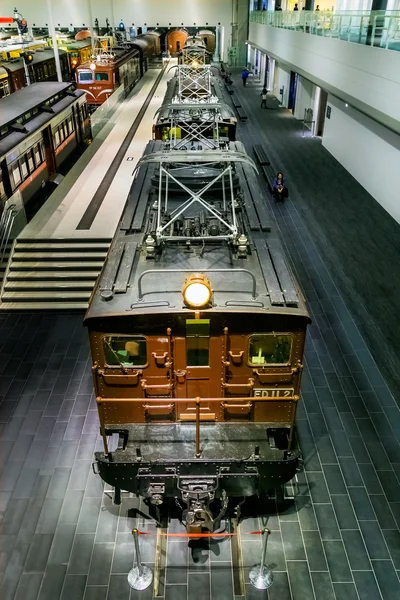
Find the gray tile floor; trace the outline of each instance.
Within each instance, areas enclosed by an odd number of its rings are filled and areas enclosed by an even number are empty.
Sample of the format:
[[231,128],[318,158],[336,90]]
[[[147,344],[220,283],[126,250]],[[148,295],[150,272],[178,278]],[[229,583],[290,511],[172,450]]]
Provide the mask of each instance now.
[[[246,583],[250,566],[259,560],[260,538],[250,533],[266,525],[272,530],[268,545],[268,562],[274,570],[275,580],[267,595],[246,584],[246,599],[293,600],[400,600],[398,572],[400,565],[400,411],[352,317],[352,306],[346,305],[313,240],[308,221],[304,220],[292,198],[286,205],[271,206],[308,301],[313,321],[308,336],[302,398],[298,418],[298,428],[304,459],[304,472],[299,473],[296,500],[278,513],[273,502],[264,503],[261,517],[248,517],[240,524]],[[93,451],[101,445],[92,386],[88,345],[81,315],[0,313],[0,600],[152,600],[152,589],[137,594],[128,588],[127,575],[133,561],[132,526],[149,533],[140,537],[144,561],[151,565],[155,559],[156,532],[153,524],[141,514],[143,507],[137,499],[125,494],[121,506],[116,507],[91,469]],[[233,599],[235,594],[231,566],[231,541],[226,539],[189,548],[180,538],[169,538],[159,588],[160,596],[168,600]],[[179,523],[173,520],[171,530],[179,532]]]

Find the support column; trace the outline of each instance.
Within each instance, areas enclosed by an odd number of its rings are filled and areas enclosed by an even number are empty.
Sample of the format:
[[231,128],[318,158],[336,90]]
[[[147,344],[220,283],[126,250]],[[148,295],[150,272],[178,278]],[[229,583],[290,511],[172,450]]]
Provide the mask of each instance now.
[[[375,46],[379,47],[380,45],[382,35],[382,31],[381,27],[383,26],[384,18],[387,7],[387,0],[372,0],[371,12],[369,25],[368,26],[366,44]],[[380,11],[376,16],[371,13],[375,11]]]
[[112,31],[114,34],[115,26],[115,22],[114,9],[113,0],[110,0],[111,12],[111,23]]
[[268,85],[268,71],[269,63],[268,56],[265,54],[263,54],[264,71],[263,88],[267,89]]
[[248,38],[248,25],[249,11],[248,0],[234,0],[236,7],[236,35],[237,57],[237,66],[244,66],[246,63],[246,47],[245,43]]
[[47,0],[48,15],[49,23],[49,33],[51,34],[53,45],[55,60],[57,75],[58,81],[62,83],[62,76],[60,62],[59,54],[53,18],[51,6],[51,0]]
[[92,11],[91,4],[91,0],[88,0],[89,21],[90,25],[89,30],[90,28],[91,35],[92,55],[94,55],[94,35],[93,22],[94,24]]

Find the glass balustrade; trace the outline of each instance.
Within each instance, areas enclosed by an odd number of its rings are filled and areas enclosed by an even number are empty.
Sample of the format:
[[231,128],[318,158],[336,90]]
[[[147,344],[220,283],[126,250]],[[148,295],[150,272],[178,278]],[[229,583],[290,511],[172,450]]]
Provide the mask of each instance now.
[[333,38],[349,42],[379,47],[385,49],[400,51],[400,11],[342,11],[338,12],[328,11],[277,11],[273,12],[265,11],[250,11],[250,22],[302,32],[308,34]]

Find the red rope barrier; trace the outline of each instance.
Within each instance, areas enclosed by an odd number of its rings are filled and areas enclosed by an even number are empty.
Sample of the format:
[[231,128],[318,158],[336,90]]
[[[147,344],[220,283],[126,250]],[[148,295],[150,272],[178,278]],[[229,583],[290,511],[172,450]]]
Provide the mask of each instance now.
[[235,533],[191,533],[193,534],[187,533],[161,533],[160,535],[164,537],[176,537],[195,538],[199,538],[222,537],[228,537],[228,536],[232,537],[238,535]]
[[[227,532],[223,533],[160,533],[160,536],[165,537],[173,537],[194,538],[199,538],[222,537],[233,537],[237,535],[236,533],[230,533]],[[251,535],[263,535],[264,531],[260,530],[261,531],[254,531],[248,533]],[[151,533],[137,530],[138,535],[148,535]]]

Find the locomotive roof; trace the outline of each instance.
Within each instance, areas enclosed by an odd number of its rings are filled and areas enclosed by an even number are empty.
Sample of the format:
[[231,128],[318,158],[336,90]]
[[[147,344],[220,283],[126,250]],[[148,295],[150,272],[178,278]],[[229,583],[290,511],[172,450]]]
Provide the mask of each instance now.
[[65,44],[67,44],[67,50],[70,50],[81,49],[92,45],[92,40],[90,37],[83,40],[76,40],[74,41],[66,40]]
[[[157,112],[158,117],[157,122],[169,119],[171,109],[176,108],[177,105],[172,103],[172,99],[178,94],[179,83],[177,77],[173,77],[167,84],[167,88],[162,105]],[[213,76],[211,78],[211,94],[217,98],[222,118],[228,120],[237,120],[233,111],[225,101],[225,97],[220,80]],[[190,109],[195,107],[195,105],[187,104],[182,104],[182,108]],[[211,105],[202,104],[203,109],[211,106]]]
[[[0,140],[0,156],[5,155],[36,131],[49,122],[57,115],[86,93],[81,90],[73,90],[71,83],[44,82],[42,83],[35,83],[16,92],[2,99],[2,109],[0,112],[0,127],[8,126],[8,132]],[[19,117],[37,107],[39,107],[38,113],[26,122],[14,128],[13,126]],[[61,97],[52,105],[42,110],[39,109],[45,102],[55,97],[59,92]]]
[[[309,318],[302,296],[284,256],[281,244],[275,232],[271,230],[271,220],[253,169],[254,164],[246,154],[243,145],[239,142],[231,143],[228,152],[214,150],[204,153],[178,152],[174,153],[165,151],[161,142],[153,141],[148,144],[130,191],[125,209],[102,272],[92,295],[85,321],[115,315],[132,315],[177,312],[192,314],[193,310],[185,308],[181,292],[186,277],[191,273],[201,273],[207,276],[211,283],[213,291],[213,307],[200,312],[254,312],[264,314],[278,313]],[[199,166],[193,169],[207,169],[211,165],[236,164],[235,175],[242,189],[243,197],[242,223],[246,222],[246,235],[249,240],[250,251],[245,258],[238,258],[227,241],[209,235],[192,242],[190,246],[167,241],[155,259],[146,258],[146,240],[149,233],[153,231],[152,214],[154,203],[158,196],[156,189],[159,173],[157,167],[171,163],[181,169],[181,173],[187,173],[194,160]],[[170,211],[174,210],[174,204],[168,206]]]
[[[32,64],[36,65],[46,61],[54,59],[54,49],[48,48],[44,50],[36,50],[32,52],[33,58]],[[2,64],[5,68],[11,72],[18,71],[23,68],[23,59],[19,58],[4,62]],[[61,57],[66,54],[66,50],[59,49],[58,52]]]
[[61,92],[67,91],[71,87],[71,83],[47,82],[34,83],[17,91],[11,95],[4,97],[2,100],[0,115],[0,128],[14,121],[34,108],[41,105]]

